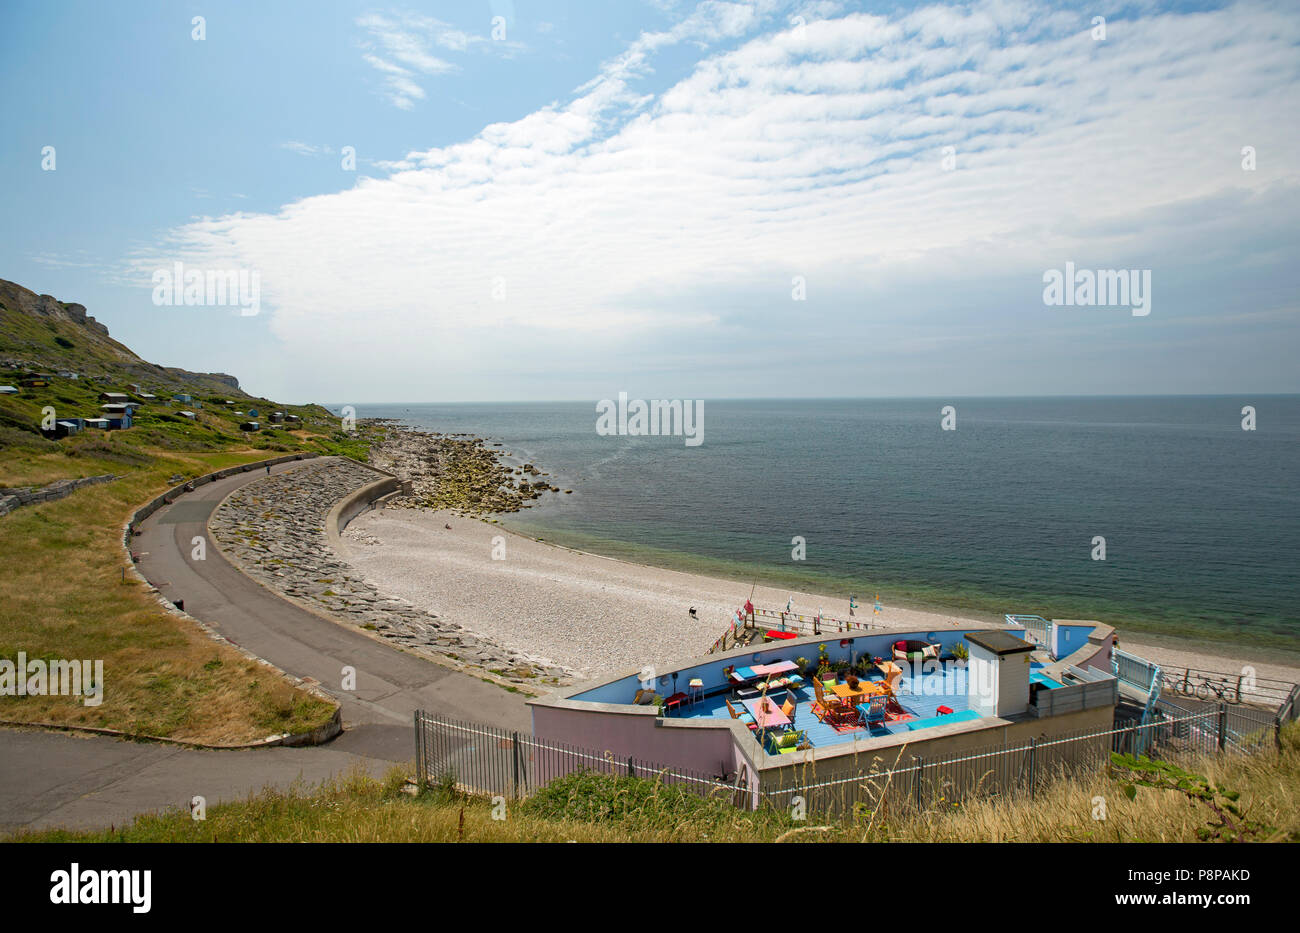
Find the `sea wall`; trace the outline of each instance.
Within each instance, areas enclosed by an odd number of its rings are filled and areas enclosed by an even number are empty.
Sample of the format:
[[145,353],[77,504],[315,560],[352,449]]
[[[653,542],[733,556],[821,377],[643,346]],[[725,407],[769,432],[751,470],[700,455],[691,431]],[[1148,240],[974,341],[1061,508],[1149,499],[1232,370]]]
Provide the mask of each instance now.
[[7,514],[22,506],[61,499],[82,488],[110,482],[118,478],[111,473],[73,480],[60,480],[40,488],[23,487],[19,488],[0,488],[0,517]]
[[503,678],[515,684],[538,683],[543,678],[568,679],[568,671],[513,650],[402,599],[384,595],[336,551],[340,532],[352,518],[390,496],[402,495],[404,484],[399,478],[347,458],[330,458],[292,471],[262,477],[232,492],[213,512],[208,529],[223,555],[242,571],[280,595],[332,621],[362,629],[373,636],[457,668],[474,667],[489,679]]

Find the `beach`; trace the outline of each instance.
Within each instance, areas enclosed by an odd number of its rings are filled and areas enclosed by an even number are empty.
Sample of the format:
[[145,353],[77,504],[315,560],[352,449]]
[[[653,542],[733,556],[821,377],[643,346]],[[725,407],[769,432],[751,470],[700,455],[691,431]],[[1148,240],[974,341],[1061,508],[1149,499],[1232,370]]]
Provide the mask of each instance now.
[[[435,510],[383,509],[357,516],[342,534],[341,555],[382,592],[400,598],[516,650],[568,668],[583,677],[634,670],[703,654],[725,630],[733,613],[751,596],[751,584],[627,562],[545,543],[512,532],[492,522]],[[1117,626],[1121,647],[1170,668],[1189,667],[1234,673],[1249,663],[1258,677],[1300,681],[1300,667],[1273,663],[1254,652],[1227,654],[1189,646],[1147,643]],[[855,618],[886,629],[904,631],[994,627],[997,622],[951,613],[893,606],[884,600],[881,613],[873,616],[870,596],[859,596]],[[753,589],[752,601],[756,607],[782,609],[792,597],[794,612],[848,619],[848,606],[844,598],[759,586]],[[699,620],[687,613],[694,606]]]

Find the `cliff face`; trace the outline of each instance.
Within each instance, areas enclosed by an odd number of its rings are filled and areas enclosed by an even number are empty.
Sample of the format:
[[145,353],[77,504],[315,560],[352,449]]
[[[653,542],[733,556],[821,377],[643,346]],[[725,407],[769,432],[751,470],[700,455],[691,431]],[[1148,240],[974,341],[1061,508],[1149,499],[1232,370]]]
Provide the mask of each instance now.
[[33,317],[57,321],[67,321],[95,332],[105,337],[109,336],[109,329],[87,314],[86,308],[79,304],[61,302],[49,295],[39,295],[15,283],[0,278],[0,304]]
[[88,314],[85,305],[63,302],[49,295],[40,295],[11,281],[0,279],[0,368],[46,371],[71,370],[90,377],[109,375],[126,381],[147,382],[165,390],[187,389],[208,393],[227,392],[234,396],[244,396],[236,377],[223,373],[195,373],[180,368],[159,366],[143,360],[127,347],[111,338],[107,327]]

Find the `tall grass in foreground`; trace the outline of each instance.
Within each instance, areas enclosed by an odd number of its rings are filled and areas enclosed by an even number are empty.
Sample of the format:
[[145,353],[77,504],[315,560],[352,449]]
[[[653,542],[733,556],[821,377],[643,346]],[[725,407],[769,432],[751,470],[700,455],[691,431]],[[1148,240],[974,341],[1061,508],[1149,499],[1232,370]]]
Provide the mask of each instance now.
[[[944,803],[918,814],[883,815],[859,814],[857,819],[796,821],[783,811],[738,812],[725,801],[704,799],[652,779],[580,774],[555,781],[529,799],[494,808],[491,801],[462,795],[450,778],[414,797],[403,792],[404,773],[396,768],[381,782],[357,772],[312,790],[300,785],[287,791],[266,791],[246,801],[210,807],[205,821],[193,821],[185,811],[142,817],[126,828],[97,832],[49,831],[12,837],[18,841],[239,842],[1002,842],[1193,842],[1211,815],[1178,792],[1140,788],[1132,800],[1125,796],[1121,779],[1104,772],[1083,778],[1061,778],[1034,798],[984,799],[958,805]],[[1240,804],[1249,816],[1276,829],[1275,838],[1300,835],[1300,725],[1284,729],[1284,750],[1247,757],[1204,758],[1182,764],[1241,793]],[[1104,819],[1099,819],[1098,797],[1105,803]]]

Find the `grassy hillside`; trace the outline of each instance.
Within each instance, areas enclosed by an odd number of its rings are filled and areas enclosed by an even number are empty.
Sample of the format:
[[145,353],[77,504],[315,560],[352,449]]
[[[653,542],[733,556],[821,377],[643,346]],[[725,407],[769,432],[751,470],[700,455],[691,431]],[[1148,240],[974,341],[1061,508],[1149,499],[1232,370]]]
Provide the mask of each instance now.
[[[217,743],[252,742],[273,733],[315,728],[330,718],[334,707],[292,687],[275,675],[165,612],[143,588],[122,575],[121,529],[133,510],[172,485],[172,476],[191,476],[292,451],[343,454],[365,459],[368,444],[364,436],[341,432],[339,420],[319,405],[284,405],[244,394],[231,376],[192,373],[148,363],[117,342],[80,309],[0,280],[0,385],[19,386],[28,371],[53,374],[50,385],[22,388],[17,395],[0,395],[0,487],[41,486],[57,480],[111,473],[120,477],[112,483],[82,489],[61,500],[23,507],[0,518],[0,564],[6,568],[5,599],[0,600],[0,657],[14,659],[20,649],[30,658],[104,659],[105,699],[99,707],[86,707],[75,697],[0,697],[0,719],[95,726]],[[93,429],[54,441],[39,430],[48,406],[59,417],[97,417],[100,392],[126,392],[130,382],[159,398],[138,410],[131,429],[107,432]],[[251,407],[264,416],[275,409],[299,415],[301,424],[245,433],[238,428]],[[177,393],[191,394],[201,405],[165,402]],[[182,408],[195,411],[196,421],[179,416]],[[60,371],[77,372],[77,379],[53,375]]]

